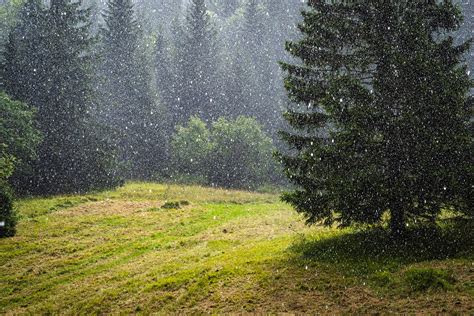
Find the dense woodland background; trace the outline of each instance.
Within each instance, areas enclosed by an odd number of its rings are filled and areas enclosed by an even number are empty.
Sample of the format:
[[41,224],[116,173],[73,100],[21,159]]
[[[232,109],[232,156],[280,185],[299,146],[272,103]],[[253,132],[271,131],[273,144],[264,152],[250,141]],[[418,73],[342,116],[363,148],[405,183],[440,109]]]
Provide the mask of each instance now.
[[[24,1],[10,1],[1,5],[1,13],[4,18],[1,31],[2,57],[7,67],[3,74],[5,89],[9,95],[39,109],[38,119],[44,122],[40,129],[45,137],[36,160],[39,164],[33,167],[41,176],[32,179],[18,167],[11,181],[19,191],[40,193],[85,190],[91,187],[85,182],[111,185],[107,177],[127,179],[175,179],[212,184],[217,183],[250,188],[274,180],[275,163],[267,161],[278,142],[276,132],[283,125],[281,114],[287,102],[278,61],[288,60],[288,55],[284,53],[284,41],[296,36],[296,27],[302,5],[301,1],[231,1],[227,2],[125,1],[85,1],[76,8],[71,4],[44,3],[40,1],[31,1],[31,6],[22,7]],[[192,152],[185,157],[174,157],[171,150],[177,126],[186,124],[192,116],[197,116],[208,125],[221,119],[234,120],[241,116],[252,117],[255,121],[247,131],[231,131],[230,124],[226,141],[233,143],[239,133],[250,134],[246,145],[236,144],[231,151],[246,152],[266,138],[258,155],[268,157],[262,162],[252,162],[257,168],[249,167],[250,155],[240,162],[231,161],[230,153],[212,154],[216,161],[227,161],[226,168],[232,169],[215,171],[218,162],[206,165],[209,153],[193,153],[188,143],[182,144],[183,152]],[[77,94],[76,102],[88,118],[96,137],[83,143],[69,146],[82,149],[83,158],[72,148],[56,155],[50,153],[51,144],[61,143],[69,132],[60,132],[52,121],[64,120],[64,126],[73,124],[66,118],[58,118],[53,103],[59,98],[51,91],[68,90],[70,96]],[[55,51],[63,51],[63,64],[77,58],[76,70],[71,73],[57,75],[73,79],[68,87],[59,88],[52,86],[45,89],[42,83],[51,81],[48,73],[40,74],[37,69],[62,66],[50,60],[55,52],[44,53],[57,44]],[[75,23],[89,23],[80,30],[81,34],[71,40],[58,29],[53,37],[48,25],[43,31],[40,23],[54,24],[54,5],[60,10],[68,10],[76,17],[67,22],[70,31],[76,27]],[[74,172],[85,169],[82,179],[90,178],[90,174],[102,174],[102,179],[86,180],[82,183],[70,183]],[[102,157],[96,157],[94,163],[86,148],[103,150]],[[198,129],[190,138],[207,137]],[[44,51],[40,50],[41,38],[48,38]],[[246,174],[245,178],[232,180],[235,173]],[[81,50],[74,56],[68,56],[70,48]],[[210,148],[220,140],[208,139]],[[54,44],[49,39],[63,36]],[[18,70],[8,66],[17,63]],[[86,97],[80,90],[87,91]],[[174,147],[180,146],[175,140]]]

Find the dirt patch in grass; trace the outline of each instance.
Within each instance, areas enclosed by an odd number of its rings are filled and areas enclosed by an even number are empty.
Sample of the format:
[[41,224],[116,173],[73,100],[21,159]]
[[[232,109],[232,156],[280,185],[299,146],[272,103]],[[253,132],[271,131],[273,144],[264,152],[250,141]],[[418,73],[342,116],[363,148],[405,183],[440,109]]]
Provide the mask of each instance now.
[[58,212],[58,215],[66,216],[99,215],[103,216],[112,215],[127,215],[151,208],[159,208],[162,203],[158,201],[142,201],[138,202],[134,201],[110,200],[96,202],[84,204],[73,208],[66,209]]

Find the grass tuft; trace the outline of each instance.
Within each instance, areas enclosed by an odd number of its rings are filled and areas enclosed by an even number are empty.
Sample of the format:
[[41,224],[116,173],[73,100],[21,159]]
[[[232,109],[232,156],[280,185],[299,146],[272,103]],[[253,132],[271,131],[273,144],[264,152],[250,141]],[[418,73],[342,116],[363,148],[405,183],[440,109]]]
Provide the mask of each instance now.
[[414,292],[418,292],[430,290],[447,290],[451,289],[456,281],[452,274],[446,271],[440,269],[428,268],[411,268],[404,273],[404,280],[409,289]]
[[167,203],[163,204],[162,208],[165,209],[180,209],[181,207],[179,202],[165,202]]

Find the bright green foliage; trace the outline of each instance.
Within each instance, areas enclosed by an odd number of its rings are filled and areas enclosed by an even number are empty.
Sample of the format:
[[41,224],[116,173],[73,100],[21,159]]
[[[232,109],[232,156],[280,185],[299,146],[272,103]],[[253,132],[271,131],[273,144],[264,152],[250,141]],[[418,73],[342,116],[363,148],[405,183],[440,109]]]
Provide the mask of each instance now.
[[14,157],[5,153],[6,146],[2,143],[0,145],[0,238],[13,236],[15,234],[17,218],[13,206],[13,197],[11,188],[7,180],[12,175],[14,171],[15,161]]
[[392,233],[402,233],[408,219],[435,219],[444,207],[472,214],[473,178],[473,151],[471,111],[467,97],[471,84],[466,69],[460,62],[469,45],[455,46],[449,32],[457,29],[461,20],[461,14],[451,1],[398,1],[385,2],[373,1],[353,1],[349,4],[329,4],[324,1],[311,1],[300,26],[303,37],[300,41],[287,43],[287,50],[303,64],[282,64],[287,73],[286,88],[294,104],[284,116],[294,131],[281,134],[293,150],[281,157],[288,176],[299,188],[294,192],[284,195],[284,199],[306,216],[308,223],[322,222],[330,224],[338,220],[343,226],[355,223],[380,223],[385,212],[390,211]]
[[260,124],[253,118],[240,116],[232,121],[221,118],[212,125],[212,134],[211,138],[214,149],[208,163],[210,164],[209,180],[213,184],[224,187],[247,188],[255,188],[265,182],[270,180],[272,172],[275,172],[272,156],[274,148],[271,139],[263,132]]
[[[5,180],[9,178],[13,173],[15,169],[15,159],[13,156],[6,154],[2,153],[2,156],[0,156],[0,179]],[[6,146],[0,145],[2,150],[2,152],[6,150]]]
[[214,145],[211,141],[211,134],[206,125],[203,121],[196,117],[192,117],[186,126],[178,126],[171,142],[172,160],[173,167],[178,174],[183,175],[191,175],[198,178],[206,178],[208,167],[209,166],[208,162],[211,157]]
[[105,138],[105,131],[89,116],[94,100],[91,76],[92,56],[89,48],[93,42],[89,34],[89,11],[81,8],[81,3],[67,0],[52,0],[49,7],[44,7],[38,0],[28,0],[21,11],[19,23],[10,35],[6,53],[6,63],[4,68],[6,92],[14,98],[24,102],[37,109],[37,123],[44,140],[38,149],[38,156],[33,165],[35,172],[34,177],[21,179],[18,188],[24,191],[45,194],[59,192],[77,192],[114,186],[118,182],[115,176],[115,161],[111,145]]
[[13,207],[13,197],[9,182],[10,177],[14,174],[16,168],[16,173],[27,173],[28,162],[35,157],[35,150],[40,140],[39,132],[33,127],[33,121],[34,111],[30,109],[24,104],[17,101],[12,101],[5,93],[0,93],[0,238],[15,235],[16,217]]
[[30,173],[29,166],[32,159],[36,157],[36,150],[41,138],[38,131],[34,126],[34,115],[35,111],[29,108],[24,104],[20,102],[11,100],[6,94],[0,92],[0,179],[4,180],[8,178],[12,175],[14,170],[18,173]]
[[272,161],[271,156],[274,149],[271,139],[262,131],[261,126],[255,119],[241,116],[232,121],[222,118],[213,123],[210,129],[199,118],[193,117],[186,127],[178,127],[172,141],[172,155],[176,172],[181,175],[187,175],[205,179],[208,184],[224,187],[249,188],[254,188],[270,180],[275,167]]

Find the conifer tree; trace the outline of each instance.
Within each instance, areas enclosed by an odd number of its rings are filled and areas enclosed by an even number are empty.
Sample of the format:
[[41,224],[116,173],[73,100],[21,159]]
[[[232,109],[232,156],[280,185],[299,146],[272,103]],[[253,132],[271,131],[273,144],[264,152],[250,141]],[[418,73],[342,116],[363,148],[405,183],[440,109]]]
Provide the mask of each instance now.
[[30,103],[35,91],[40,87],[36,85],[40,82],[39,77],[39,61],[42,59],[37,56],[40,50],[42,34],[41,33],[44,28],[45,16],[40,0],[27,0],[19,11],[18,16],[20,23],[9,33],[5,51],[3,55],[5,60],[2,69],[2,88],[9,92],[10,97]]
[[218,0],[210,0],[209,3],[212,9],[217,10],[218,14],[226,18],[232,16],[238,8],[241,1],[237,0],[224,0],[226,1]]
[[273,61],[268,57],[268,36],[265,24],[265,12],[259,0],[248,0],[244,7],[243,24],[241,28],[241,47],[244,51],[239,58],[244,59],[240,61],[245,63],[247,69],[246,74],[247,78],[241,81],[245,86],[244,93],[250,94],[245,100],[249,103],[246,105],[250,110],[247,114],[255,117],[265,125],[269,124],[268,118],[269,110],[273,108],[274,103],[272,102],[273,98],[269,92],[271,84],[271,73],[270,66]]
[[227,75],[226,84],[224,87],[225,99],[226,107],[224,108],[225,116],[235,118],[239,116],[253,116],[252,113],[255,113],[256,105],[259,100],[259,95],[256,91],[258,88],[254,85],[255,81],[251,71],[251,62],[248,55],[238,44],[233,51],[227,66]]
[[287,175],[299,188],[294,192],[284,195],[284,199],[306,216],[308,223],[322,222],[330,224],[336,221],[343,225],[355,223],[379,223],[387,210],[391,214],[390,225],[393,234],[400,235],[409,221],[427,219],[434,221],[442,209],[452,209],[472,216],[473,176],[473,160],[472,121],[469,123],[472,104],[468,105],[468,91],[472,85],[464,65],[460,63],[462,56],[469,48],[469,42],[456,46],[449,32],[458,29],[461,18],[458,8],[450,1],[397,1],[385,2],[370,0],[330,3],[323,1],[311,1],[300,26],[303,37],[300,41],[287,43],[287,51],[301,60],[302,64],[282,64],[287,73],[286,86],[290,97],[294,102],[284,117],[294,130],[281,133],[293,150],[281,156]]
[[[466,41],[474,38],[474,7],[470,0],[457,0],[460,4],[463,11],[464,19],[461,27],[458,31],[460,40],[462,41]],[[466,57],[468,62],[470,73],[474,72],[474,50],[471,50],[466,53]]]
[[129,172],[128,178],[148,178],[158,171],[164,159],[165,143],[160,122],[162,110],[158,105],[151,86],[151,75],[147,70],[144,53],[139,49],[141,41],[141,34],[138,23],[134,15],[134,8],[131,0],[111,0],[107,1],[108,8],[104,14],[105,26],[102,30],[103,62],[102,69],[103,83],[101,90],[105,121],[117,132],[116,143],[119,149],[121,160],[127,164]]
[[[167,118],[172,118],[171,112],[173,112],[173,108],[176,100],[176,90],[175,69],[172,64],[171,48],[169,44],[165,39],[162,33],[159,33],[156,39],[154,54],[154,68],[155,72],[156,86],[160,100],[166,109]],[[170,135],[174,127],[173,123],[174,119],[167,123],[167,134]]]
[[266,43],[264,17],[264,12],[262,7],[257,0],[249,0],[242,3],[242,15],[236,24],[235,29],[231,38],[232,42],[227,44],[228,55],[225,62],[227,75],[226,83],[223,88],[226,97],[224,110],[225,116],[235,118],[242,115],[255,117],[260,123],[268,123],[266,119],[268,113],[269,105],[271,108],[271,97],[266,93],[270,75],[267,70],[271,61],[265,57]]
[[216,31],[207,10],[204,0],[192,0],[189,9],[184,26],[180,32],[181,36],[177,45],[177,57],[175,62],[180,65],[178,75],[182,83],[179,88],[178,95],[180,96],[177,105],[178,115],[174,116],[185,122],[192,116],[196,115],[208,122],[213,121],[219,117],[222,111],[220,103],[218,72],[219,65],[216,57],[218,53],[217,44]]
[[238,35],[239,41],[237,46],[234,50],[232,65],[233,76],[240,79],[232,81],[233,89],[242,93],[237,98],[240,102],[234,105],[232,114],[253,116],[264,125],[266,130],[273,134],[281,119],[281,103],[284,97],[284,90],[281,86],[281,71],[278,67],[273,49],[273,38],[276,36],[274,30],[277,29],[276,17],[270,17],[268,13],[277,11],[280,7],[269,9],[265,6],[265,2],[261,0],[248,0],[243,3],[243,14]]
[[68,0],[51,0],[49,8],[44,8],[39,1],[29,0],[25,5],[18,25],[12,32],[6,54],[7,60],[4,68],[6,92],[11,94],[14,98],[27,103],[37,109],[37,125],[43,136],[43,140],[38,150],[38,156],[33,165],[34,174],[20,180],[19,189],[35,193],[47,194],[51,193],[78,192],[109,187],[118,184],[115,175],[115,167],[112,149],[105,140],[89,114],[94,101],[91,84],[91,61],[90,48],[93,42],[89,35],[89,11],[81,8],[81,3]]

